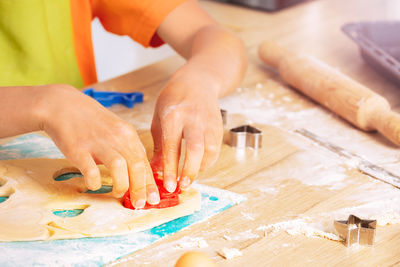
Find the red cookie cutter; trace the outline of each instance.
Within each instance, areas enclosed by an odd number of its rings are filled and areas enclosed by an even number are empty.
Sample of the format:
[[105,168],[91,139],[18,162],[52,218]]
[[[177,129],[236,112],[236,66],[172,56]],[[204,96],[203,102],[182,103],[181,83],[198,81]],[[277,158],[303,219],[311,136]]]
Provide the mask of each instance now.
[[[155,205],[152,205],[146,202],[146,204],[143,209],[150,209],[155,208],[160,209],[175,206],[179,204],[179,193],[182,193],[178,185],[177,189],[173,192],[169,192],[164,188],[163,184],[163,180],[159,178],[157,173],[153,173],[154,178],[160,194],[160,200],[159,204]],[[135,210],[131,202],[130,195],[129,191],[127,191],[123,197],[122,202],[123,206],[127,208]]]

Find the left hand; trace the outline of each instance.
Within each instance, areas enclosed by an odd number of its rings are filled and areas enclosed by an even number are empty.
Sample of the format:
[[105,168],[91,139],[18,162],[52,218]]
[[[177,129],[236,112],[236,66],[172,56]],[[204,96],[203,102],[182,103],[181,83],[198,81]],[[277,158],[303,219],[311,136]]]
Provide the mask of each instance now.
[[159,96],[156,105],[151,130],[154,142],[154,156],[151,163],[153,171],[163,171],[164,179],[164,186],[169,192],[173,192],[177,186],[178,168],[181,151],[181,143],[184,138],[185,141],[185,151],[183,168],[180,174],[179,184],[181,188],[187,188],[197,176],[199,171],[212,165],[218,158],[223,136],[223,126],[221,114],[218,102],[219,86],[217,80],[210,75],[206,71],[198,69],[194,64],[187,64],[178,71],[170,80]]

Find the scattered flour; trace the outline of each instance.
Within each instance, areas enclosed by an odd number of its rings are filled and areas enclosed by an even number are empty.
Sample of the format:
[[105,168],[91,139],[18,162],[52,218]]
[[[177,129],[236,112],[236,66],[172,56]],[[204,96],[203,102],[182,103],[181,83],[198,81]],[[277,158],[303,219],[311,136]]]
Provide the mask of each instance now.
[[291,102],[294,100],[292,98],[288,96],[285,96],[281,99],[285,102]]
[[280,231],[286,231],[290,235],[303,235],[307,237],[315,237],[326,238],[331,240],[340,241],[341,239],[339,236],[333,233],[324,231],[325,230],[320,230],[318,225],[307,221],[304,219],[295,219],[293,220],[285,221],[267,225],[262,225],[256,229],[264,231],[264,235],[266,236],[274,234]]
[[232,235],[232,234],[230,235],[224,234],[223,237],[225,240],[230,241],[234,241],[245,240],[259,238],[259,235],[252,233],[252,231],[250,228],[249,230]]
[[241,212],[241,215],[245,218],[249,220],[254,221],[255,219],[252,214],[244,212]]
[[385,214],[379,215],[379,217],[377,217],[377,225],[380,226],[384,226],[394,224],[400,224],[400,213],[389,213]]
[[355,157],[350,159],[346,158],[343,157],[343,161],[345,164],[347,166],[351,168],[358,169],[360,165],[362,160],[359,158],[355,158]]
[[260,192],[274,195],[278,194],[279,192],[276,188],[272,187],[259,187],[258,189]]
[[335,232],[333,224],[334,220],[346,220],[351,213],[363,219],[377,220],[377,226],[384,226],[392,224],[400,224],[400,196],[396,198],[390,198],[372,201],[367,203],[323,213],[316,214],[311,216],[301,216],[296,219],[260,226],[255,230],[264,231],[264,236],[272,235],[280,231],[284,231],[290,235],[303,235],[307,237],[318,237],[338,241],[342,240]]
[[202,237],[192,237],[186,236],[181,239],[178,242],[174,247],[178,249],[199,248],[205,248],[209,246],[205,239]]
[[[339,165],[341,164],[340,159],[333,160],[328,154],[316,153],[305,151],[299,151],[280,163],[279,165],[272,166],[267,169],[260,172],[257,175],[265,177],[280,177],[284,174],[285,177],[296,180],[308,186],[315,186],[324,187],[330,190],[339,190],[354,182],[352,179],[348,179],[347,173],[348,169],[344,166]],[[303,166],[298,168],[292,168],[295,166]]]
[[231,248],[223,247],[217,253],[224,258],[228,260],[232,259],[236,257],[242,256],[242,252],[239,250],[235,248]]
[[387,199],[383,199],[377,200],[371,199],[371,201],[367,203],[352,207],[349,207],[328,212],[319,214],[319,217],[325,221],[332,220],[345,220],[351,213],[363,219],[377,220],[377,226],[383,226],[393,224],[400,224],[400,197],[391,198],[390,195],[386,194],[381,196],[387,196]]
[[[282,177],[282,170],[285,170],[285,177],[295,179],[308,186],[318,186],[338,191],[355,183],[353,179],[349,179],[349,171],[353,169],[359,169],[361,160],[365,157],[369,161],[388,169],[395,173],[399,173],[398,165],[400,158],[398,150],[379,141],[371,139],[368,133],[363,133],[342,120],[332,113],[320,107],[302,104],[293,93],[293,97],[288,89],[271,80],[271,83],[256,84],[254,88],[240,88],[234,93],[220,100],[220,106],[230,114],[239,114],[244,117],[247,123],[254,123],[268,125],[272,125],[287,131],[304,128],[338,145],[363,156],[359,159],[355,158],[332,157],[332,152],[322,148],[315,148],[316,144],[309,140],[299,143],[299,147],[307,153],[300,151],[284,161],[277,167],[273,166],[259,174],[268,177]],[[351,213],[363,219],[376,219],[379,227],[390,224],[400,224],[400,192],[389,185],[385,186],[382,182],[371,179],[366,186],[357,185],[358,190],[345,198],[354,200],[354,206],[325,212],[320,211],[308,216],[300,215],[296,219],[260,226],[257,230],[263,231],[266,236],[282,231],[290,235],[303,235],[309,237],[324,238],[337,241],[342,240],[335,232],[333,225],[334,220],[346,220]],[[280,191],[269,187],[260,188],[259,192],[275,194]],[[242,216],[253,221],[253,216],[242,212]],[[308,166],[307,168],[292,168],[293,165]],[[368,137],[372,141],[364,142],[358,142],[355,140],[364,140]],[[232,236],[223,236],[228,240],[232,240]],[[282,105],[281,100],[290,104]],[[326,127],[328,122],[331,127]]]
[[[230,114],[240,114],[252,122],[267,125],[274,125],[283,129],[291,131],[295,129],[304,128],[311,131],[322,137],[326,138],[331,142],[343,147],[360,155],[365,155],[368,160],[376,164],[387,165],[394,161],[394,166],[390,166],[394,172],[398,171],[395,165],[400,162],[400,156],[398,150],[393,146],[388,146],[381,142],[372,140],[365,146],[366,142],[354,142],[354,140],[360,140],[365,139],[368,134],[358,130],[342,120],[336,115],[320,106],[312,105],[306,102],[304,97],[300,97],[292,90],[273,80],[268,80],[267,82],[257,83],[253,88],[239,88],[233,93],[219,100],[221,108],[225,109]],[[291,102],[290,105],[283,106],[279,104],[276,96],[282,96],[283,102]],[[357,167],[357,162],[349,162],[349,166],[353,164]],[[326,127],[328,122],[331,127]],[[380,153],[375,153],[378,149]],[[390,162],[386,161],[390,158]]]
[[238,204],[248,199],[244,196],[239,194],[232,194],[228,196],[229,200],[236,204]]

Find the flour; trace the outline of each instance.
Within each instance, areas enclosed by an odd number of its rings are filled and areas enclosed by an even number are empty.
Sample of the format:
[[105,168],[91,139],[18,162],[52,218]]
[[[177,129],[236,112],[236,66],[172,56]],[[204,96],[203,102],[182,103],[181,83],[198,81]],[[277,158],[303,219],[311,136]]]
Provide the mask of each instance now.
[[[330,111],[310,103],[305,97],[301,97],[293,90],[288,88],[276,81],[271,79],[263,83],[258,83],[252,88],[238,88],[235,92],[220,100],[220,106],[227,111],[230,116],[237,114],[243,116],[243,123],[250,122],[266,125],[272,125],[283,129],[287,131],[292,131],[300,128],[304,128],[328,140],[333,143],[355,152],[359,155],[364,155],[365,158],[378,165],[388,165],[386,167],[394,173],[400,173],[397,166],[400,161],[400,154],[395,146],[385,145],[385,141],[370,139],[371,134],[363,132],[353,127],[349,127],[349,124]],[[370,141],[361,143],[354,140],[365,140],[368,135]],[[357,167],[357,162],[349,162],[349,166],[353,164]],[[313,142],[304,140],[304,143],[310,144]],[[375,152],[380,150],[380,154]],[[325,126],[329,123],[329,127]],[[387,162],[389,158],[391,162]]]
[[279,193],[279,190],[275,189],[277,188],[271,187],[259,187],[258,189],[260,192],[270,194],[275,195]]
[[223,247],[217,253],[224,258],[228,260],[232,259],[236,257],[242,256],[242,252],[239,250],[235,248],[231,248]]
[[253,231],[250,228],[249,230],[235,234],[229,234],[231,235],[225,234],[224,233],[223,238],[228,241],[239,241],[251,239],[259,238],[260,236],[251,232]]
[[388,198],[363,204],[358,206],[350,207],[324,213],[320,213],[319,215],[321,219],[326,221],[335,219],[338,220],[346,220],[349,214],[353,214],[363,219],[373,219],[377,220],[377,226],[383,226],[391,224],[396,224],[400,223],[400,198]]
[[274,92],[269,92],[268,86],[258,86],[254,89],[246,88],[242,88],[234,93],[220,100],[220,107],[228,111],[228,114],[239,114],[244,115],[246,119],[251,120],[256,123],[282,126],[286,123],[287,119],[295,117],[301,119],[304,117],[308,117],[312,118],[314,114],[320,111],[317,109],[312,109],[301,111],[298,109],[294,110],[290,110],[290,107],[280,106],[276,104],[280,102],[288,103],[294,101],[289,95],[283,96],[280,101]]
[[178,244],[174,245],[175,248],[180,249],[186,249],[201,248],[205,248],[209,246],[205,239],[202,237],[192,237],[186,236],[184,237],[178,241]]
[[[339,190],[354,182],[352,179],[348,179],[348,169],[344,164],[340,165],[341,163],[340,159],[333,160],[327,153],[321,153],[303,152],[301,151],[294,154],[289,158],[279,164],[258,173],[257,176],[262,177],[282,177],[283,172],[285,177],[296,180],[307,186],[314,186],[326,188],[330,190]],[[274,189],[265,189],[266,192],[272,193],[276,190],[278,194],[280,186]],[[294,168],[291,166],[299,166],[297,165],[308,166],[303,168]],[[263,191],[263,187],[261,185],[258,190]]]
[[343,159],[342,157],[344,164],[345,162],[345,165],[351,168],[358,169],[360,165],[362,160],[359,158],[353,157],[355,158],[348,159],[343,157]]
[[390,198],[390,193],[382,196],[389,197],[386,199],[376,200],[372,199],[370,203],[361,204],[357,206],[349,207],[322,213],[315,214],[311,216],[300,216],[296,219],[260,226],[255,230],[264,231],[265,236],[273,235],[280,231],[284,231],[290,235],[303,235],[307,237],[314,237],[325,238],[331,240],[338,241],[342,240],[335,232],[333,225],[334,220],[347,220],[349,214],[353,214],[363,219],[376,219],[378,226],[384,226],[392,224],[400,224],[400,195],[396,198]]
[[286,96],[282,98],[283,100],[283,101],[287,102],[291,102],[294,100],[291,98],[292,97]]
[[248,199],[242,195],[236,194],[232,195],[228,195],[226,196],[230,199],[229,200],[236,204],[238,204]]
[[303,235],[307,237],[317,237],[324,238],[336,241],[340,241],[341,239],[339,236],[331,232],[329,232],[319,229],[323,227],[315,223],[312,223],[304,219],[294,219],[296,220],[285,221],[267,225],[263,225],[257,228],[257,230],[263,230],[265,236],[273,235],[280,231],[284,231],[290,235]]
[[241,214],[245,219],[249,220],[254,221],[255,219],[252,214],[244,212],[241,212]]

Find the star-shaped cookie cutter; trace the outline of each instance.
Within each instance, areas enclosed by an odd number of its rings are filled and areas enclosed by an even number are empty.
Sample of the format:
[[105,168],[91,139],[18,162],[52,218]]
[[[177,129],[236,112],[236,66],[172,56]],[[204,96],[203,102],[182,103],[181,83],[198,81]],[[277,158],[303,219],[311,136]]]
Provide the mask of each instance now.
[[233,127],[230,131],[231,142],[231,146],[239,148],[252,147],[250,148],[256,149],[261,148],[262,144],[262,135],[263,135],[262,131],[252,126],[248,125],[245,125],[234,128]]
[[106,107],[109,107],[115,104],[120,104],[124,105],[129,108],[132,108],[136,103],[140,103],[143,102],[143,93],[139,92],[124,92],[102,91],[98,91],[93,88],[89,88],[85,90],[84,89],[83,93],[93,98],[99,102],[101,104]]
[[345,245],[348,247],[354,244],[367,245],[374,245],[377,221],[375,220],[364,220],[354,215],[350,215],[347,221],[334,221],[334,229],[338,232],[339,236],[345,240]]

